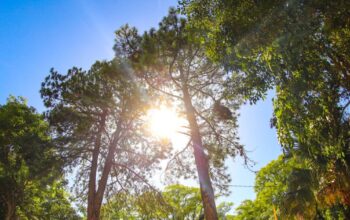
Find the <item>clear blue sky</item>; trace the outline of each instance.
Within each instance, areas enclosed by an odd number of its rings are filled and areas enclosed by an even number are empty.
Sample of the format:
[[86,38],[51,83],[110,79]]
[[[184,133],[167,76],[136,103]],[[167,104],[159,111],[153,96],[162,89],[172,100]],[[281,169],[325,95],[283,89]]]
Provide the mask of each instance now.
[[[169,7],[177,4],[177,0],[103,0],[97,1],[82,0],[50,1],[0,0],[0,104],[5,103],[7,97],[11,94],[17,96],[23,96],[27,98],[29,103],[40,111],[44,110],[39,93],[40,85],[52,66],[62,73],[74,65],[86,69],[96,60],[113,58],[113,49],[114,31],[126,22],[142,31],[146,30],[152,27],[156,27],[161,18],[166,15]],[[252,169],[256,170],[265,165],[280,154],[280,148],[278,144],[275,131],[269,128],[269,120],[272,114],[271,94],[264,102],[260,102],[254,106],[246,106],[242,107],[239,123],[240,127],[239,131],[242,142],[251,151],[250,156],[258,164]],[[232,184],[247,185],[253,185],[255,175],[243,167],[239,159],[235,159],[235,163],[230,163],[229,171],[233,178]],[[232,195],[224,200],[232,201],[237,205],[244,199],[254,198],[253,188],[232,188]]]

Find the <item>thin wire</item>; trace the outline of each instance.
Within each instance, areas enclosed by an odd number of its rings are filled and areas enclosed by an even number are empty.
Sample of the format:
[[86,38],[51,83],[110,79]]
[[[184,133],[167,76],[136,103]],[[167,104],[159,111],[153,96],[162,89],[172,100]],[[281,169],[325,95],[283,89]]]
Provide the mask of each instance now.
[[[226,186],[233,187],[238,187],[245,188],[243,187],[248,188],[253,188],[256,186],[252,185],[239,185],[233,184],[229,184]],[[278,187],[276,186],[263,186],[266,187]]]
[[251,185],[228,185],[231,187],[241,187],[252,188],[255,186]]

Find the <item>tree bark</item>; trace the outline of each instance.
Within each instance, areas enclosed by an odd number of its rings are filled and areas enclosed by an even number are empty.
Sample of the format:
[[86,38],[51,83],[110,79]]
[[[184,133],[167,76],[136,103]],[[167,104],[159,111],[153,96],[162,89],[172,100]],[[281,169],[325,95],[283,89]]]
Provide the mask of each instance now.
[[[100,152],[101,138],[101,134],[99,136],[94,149],[90,176],[89,185],[88,203],[87,216],[87,220],[98,220],[100,216],[100,211],[102,203],[103,197],[107,183],[113,160],[115,154],[116,146],[118,142],[121,130],[122,130],[121,126],[122,120],[118,120],[117,129],[113,135],[113,139],[111,143],[109,143],[107,156],[104,165],[100,180],[98,181],[98,185],[96,188],[96,178],[98,162],[98,156]],[[103,126],[106,124],[103,122]],[[101,131],[102,132],[103,128]]]
[[90,220],[95,220],[99,219],[99,214],[95,207],[96,201],[95,203],[96,197],[96,177],[97,173],[98,159],[100,151],[102,134],[105,124],[106,116],[105,112],[102,117],[101,123],[97,133],[96,141],[93,152],[91,165],[90,172],[88,190],[88,196],[87,215],[87,219]]
[[102,203],[103,197],[107,183],[111,168],[113,164],[113,160],[115,155],[116,147],[117,146],[121,130],[122,130],[121,125],[121,119],[117,126],[117,129],[114,135],[113,141],[110,144],[108,149],[108,153],[106,158],[102,173],[100,180],[99,179],[98,189],[96,193],[95,202],[96,215],[99,217]]
[[209,165],[207,155],[205,154],[200,133],[198,124],[196,118],[194,109],[187,85],[183,85],[182,88],[183,95],[183,99],[185,107],[187,119],[189,123],[190,128],[195,160],[196,165],[197,169],[203,206],[204,208],[204,213],[205,219],[210,220],[216,220],[218,219],[215,201],[214,193],[209,173]]
[[12,201],[7,201],[6,204],[6,209],[5,220],[17,220],[16,211],[16,205],[14,201],[12,200],[14,199],[9,199]]

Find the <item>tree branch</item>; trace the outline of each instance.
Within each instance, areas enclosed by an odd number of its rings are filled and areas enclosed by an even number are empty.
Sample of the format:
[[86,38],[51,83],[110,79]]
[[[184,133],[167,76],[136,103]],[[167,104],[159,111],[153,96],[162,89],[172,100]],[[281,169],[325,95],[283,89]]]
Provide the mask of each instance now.
[[150,86],[154,89],[167,95],[178,99],[182,99],[182,97],[175,95],[171,93],[165,91],[155,86],[145,77],[143,77],[149,86]]

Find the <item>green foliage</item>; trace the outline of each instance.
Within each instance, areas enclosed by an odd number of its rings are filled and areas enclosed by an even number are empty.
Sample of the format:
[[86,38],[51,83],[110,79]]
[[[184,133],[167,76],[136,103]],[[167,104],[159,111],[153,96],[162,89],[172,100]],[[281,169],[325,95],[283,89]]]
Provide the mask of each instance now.
[[201,199],[200,192],[198,188],[191,187],[187,187],[182,185],[173,185],[166,187],[163,194],[164,198],[168,205],[170,205],[172,209],[171,214],[177,219],[198,219],[200,215],[201,215],[203,211],[203,207],[201,203]]
[[237,213],[233,219],[269,219],[274,220],[274,209],[279,220],[280,219],[346,219],[348,214],[348,209],[345,205],[337,204],[329,207],[319,200],[317,194],[317,188],[319,184],[318,179],[314,177],[312,171],[308,169],[309,165],[298,158],[288,158],[281,156],[277,159],[272,161],[258,172],[256,177],[255,184],[256,200],[245,200],[236,210]]
[[281,215],[279,207],[284,208],[280,206],[282,206],[282,202],[287,191],[287,185],[289,176],[293,169],[302,165],[290,160],[286,160],[281,156],[277,159],[272,161],[258,172],[256,176],[255,185],[256,199],[252,201],[253,200],[247,200],[243,202],[236,210],[237,214],[234,219],[269,219],[274,220],[274,208],[279,218]]
[[[178,220],[191,219],[199,219],[203,214],[203,209],[200,192],[199,188],[185,186],[176,184],[177,185],[171,185],[166,187],[163,192],[158,192],[151,190],[147,190],[135,195],[123,192],[115,196],[102,207],[101,219],[105,219],[162,219],[174,219]],[[231,218],[226,215],[232,209],[233,204],[229,202],[223,202],[218,205],[218,211],[219,219],[225,220]]]
[[64,75],[52,69],[50,74],[42,84],[41,93],[45,105],[48,109],[46,115],[55,134],[55,139],[61,146],[59,151],[69,167],[76,169],[76,190],[78,198],[83,202],[88,201],[88,218],[98,218],[100,207],[104,198],[112,195],[121,189],[135,189],[144,185],[147,176],[151,175],[151,170],[156,167],[158,162],[167,154],[168,146],[155,141],[154,138],[148,137],[145,132],[144,116],[147,109],[147,94],[143,92],[141,87],[130,74],[129,68],[122,59],[116,59],[112,61],[98,61],[87,71],[75,67],[71,69]]
[[[179,151],[175,153],[175,157],[170,160],[171,164],[167,168],[172,168],[172,172],[175,176],[198,177],[200,183],[202,200],[204,205],[204,211],[206,219],[218,219],[213,190],[212,181],[216,183],[217,189],[227,192],[227,183],[231,181],[223,161],[230,157],[234,157],[238,154],[247,160],[243,146],[239,144],[236,133],[237,123],[237,110],[242,101],[238,96],[232,100],[225,99],[224,85],[228,76],[227,72],[220,66],[209,60],[200,44],[196,41],[197,33],[187,26],[187,20],[177,14],[176,10],[171,8],[168,15],[160,22],[157,30],[152,29],[139,36],[135,28],[123,27],[116,32],[115,50],[117,57],[127,57],[136,75],[144,81],[153,90],[163,96],[163,100],[177,105],[178,110],[187,120],[189,130],[183,131],[190,137],[189,144]],[[214,103],[219,103],[227,112],[219,117],[218,111],[213,111]],[[198,176],[194,175],[196,168]]]
[[[88,197],[100,202],[96,206],[99,211],[104,194],[109,202],[102,207],[102,218],[107,219],[194,219],[202,218],[203,210],[199,189],[176,185],[168,186],[162,193],[146,190],[139,190],[158,162],[165,157],[169,149],[157,144],[143,132],[143,116],[148,106],[146,99],[150,96],[138,87],[144,83],[152,95],[156,95],[163,102],[174,102],[188,119],[190,131],[186,131],[190,137],[195,149],[201,149],[203,155],[195,159],[204,162],[196,169],[210,173],[204,185],[211,185],[209,177],[224,191],[230,180],[224,162],[230,156],[240,155],[248,160],[236,134],[237,122],[237,110],[243,99],[254,103],[263,98],[269,89],[276,88],[272,124],[276,129],[285,155],[273,161],[257,173],[255,190],[257,195],[256,200],[246,200],[238,207],[236,216],[225,215],[232,207],[232,203],[223,203],[216,207],[221,219],[274,219],[274,209],[279,219],[350,219],[350,153],[349,148],[350,132],[350,57],[350,1],[324,1],[230,0],[181,0],[179,9],[186,14],[186,18],[179,16],[174,8],[160,23],[158,29],[152,29],[139,36],[136,28],[125,26],[116,32],[115,50],[117,58],[110,62],[97,62],[87,71],[74,67],[63,75],[52,69],[42,85],[41,94],[48,109],[46,115],[52,130],[40,115],[21,98],[10,97],[5,105],[0,105],[0,218],[13,219],[81,219],[71,206],[61,178],[62,162],[77,170],[78,194],[82,200]],[[194,158],[188,146],[175,153],[168,166],[177,176],[194,177]]]
[[65,182],[59,179],[49,185],[44,186],[34,185],[34,184],[27,187],[24,193],[25,195],[31,202],[26,204],[17,210],[19,218],[27,220],[34,219],[52,219],[63,220],[67,219],[78,220],[82,218],[77,214],[76,210],[72,206],[72,201],[69,199],[68,194],[65,189]]
[[61,175],[61,162],[56,152],[55,146],[51,141],[48,124],[43,120],[43,116],[36,113],[35,109],[27,106],[26,101],[22,98],[16,98],[11,96],[5,105],[0,105],[0,188],[1,214],[7,219],[19,216],[30,218],[38,217],[40,210],[44,208],[42,192],[48,187],[52,187],[52,183]]
[[[230,1],[185,0],[181,2],[181,9],[188,17],[193,27],[201,33],[201,41],[211,58],[221,63],[235,74],[243,76],[246,80],[234,82],[237,89],[232,87],[233,92],[241,92],[253,102],[264,96],[266,90],[286,80],[292,72],[308,72],[315,75],[324,71],[310,71],[311,66],[318,69],[330,68],[345,80],[346,76],[342,74],[349,66],[349,28],[348,13],[350,5],[347,1],[328,2],[324,1],[299,1],[287,2],[272,0],[256,1],[252,0],[244,1],[228,0]],[[311,62],[310,58],[316,62]]]
[[349,19],[350,3],[346,1],[299,1],[287,2],[270,0],[262,1],[220,1],[190,0],[182,2],[182,9],[187,14],[192,25],[202,31],[202,42],[210,56],[215,60],[221,63],[232,72],[232,84],[227,87],[231,94],[242,94],[253,103],[264,95],[269,88],[276,87],[276,97],[274,101],[274,116],[272,123],[277,129],[279,140],[287,156],[295,157],[304,163],[308,163],[308,169],[295,170],[290,178],[288,203],[295,199],[301,202],[299,207],[290,206],[286,211],[291,215],[297,215],[302,209],[306,219],[317,215],[317,209],[313,204],[318,204],[329,208],[343,206],[350,207],[349,168],[350,163],[349,144],[349,126],[350,80],[349,76],[350,60],[348,55],[350,51],[350,26]]
[[[269,210],[263,210],[256,201],[246,200],[242,202],[239,207],[238,206],[236,210],[237,214],[234,217],[235,220],[253,220],[259,218],[260,220],[260,213],[262,211],[268,211],[271,217],[271,211]],[[263,218],[261,218],[261,219],[265,219]],[[269,219],[268,217],[267,219]]]
[[135,196],[129,194],[124,192],[119,192],[121,193],[116,194],[103,205],[101,209],[101,219],[109,220],[120,219],[136,219],[135,214]]
[[[244,150],[237,137],[237,110],[242,102],[240,98],[229,100],[225,98],[224,86],[227,73],[221,66],[214,63],[208,59],[200,43],[196,42],[197,32],[189,27],[185,18],[178,15],[175,9],[170,9],[169,13],[159,24],[158,29],[151,29],[140,36],[135,28],[131,28],[127,25],[116,31],[115,51],[117,57],[128,57],[134,74],[147,84],[151,90],[158,94],[159,99],[176,105],[179,114],[188,119],[189,129],[182,132],[191,135],[193,143],[195,127],[201,126],[198,130],[204,150],[208,155],[210,175],[220,190],[225,190],[230,178],[226,171],[224,163],[225,159],[239,155],[248,160]],[[194,167],[194,157],[188,144],[183,150],[175,153],[176,157],[172,159],[169,167],[175,176],[196,177]],[[226,117],[219,117],[213,109],[215,102],[226,109]],[[189,119],[189,114],[193,114],[193,119]]]

